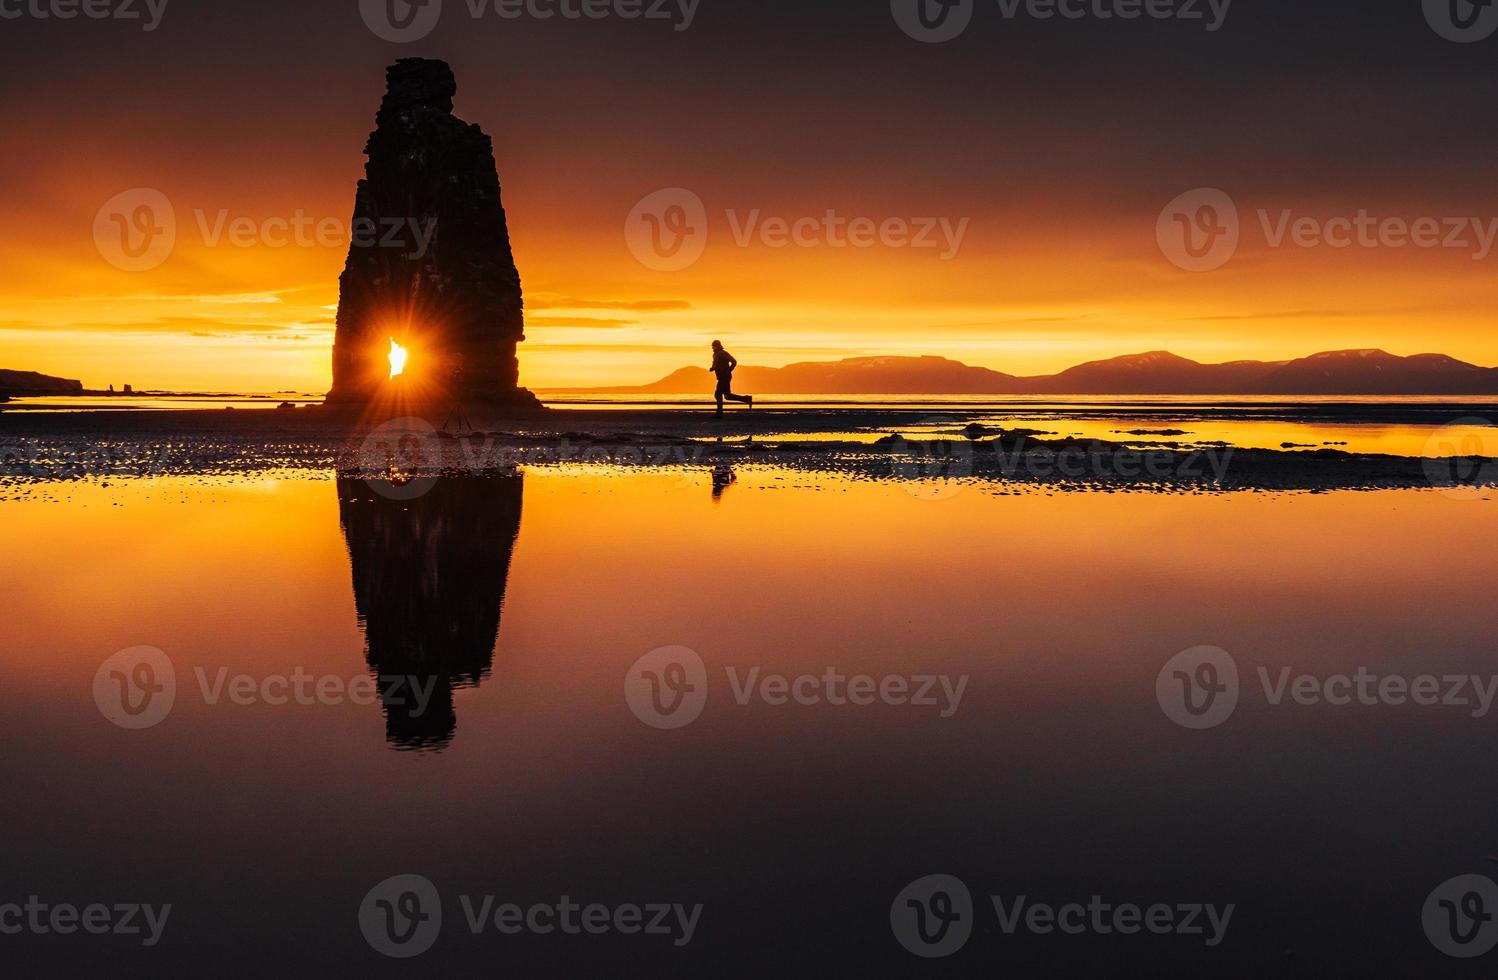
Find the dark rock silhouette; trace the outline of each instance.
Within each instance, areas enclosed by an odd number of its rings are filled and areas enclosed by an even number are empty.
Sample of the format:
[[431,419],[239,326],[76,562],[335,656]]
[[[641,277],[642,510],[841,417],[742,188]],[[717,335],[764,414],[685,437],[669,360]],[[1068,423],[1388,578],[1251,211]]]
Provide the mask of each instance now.
[[[387,90],[365,149],[368,161],[356,194],[349,254],[341,279],[333,358],[332,403],[367,403],[401,383],[410,395],[437,403],[457,397],[467,402],[535,405],[534,397],[518,387],[517,344],[524,339],[522,288],[511,249],[491,139],[479,128],[453,116],[456,77],[444,61],[402,58],[387,70]],[[388,356],[392,339],[411,352],[405,376],[391,380]]]
[[12,395],[76,395],[84,393],[82,381],[54,377],[31,371],[7,370],[0,370],[0,393]]
[[[523,495],[523,474],[492,477],[443,477],[424,493],[411,499],[393,499],[375,489],[390,486],[344,476],[337,479],[341,525],[349,552],[356,610],[366,636],[366,663],[379,680],[390,745],[400,749],[440,749],[453,739],[457,724],[452,695],[453,688],[476,686],[490,673],[514,546],[519,532]],[[419,692],[429,692],[431,699],[423,704]]]

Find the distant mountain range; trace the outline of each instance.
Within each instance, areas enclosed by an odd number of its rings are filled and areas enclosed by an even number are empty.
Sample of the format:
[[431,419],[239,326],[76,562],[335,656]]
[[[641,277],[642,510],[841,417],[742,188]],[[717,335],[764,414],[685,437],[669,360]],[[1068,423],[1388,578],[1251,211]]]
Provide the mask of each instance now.
[[[994,395],[1006,394],[1159,395],[1485,395],[1498,394],[1498,368],[1485,368],[1439,354],[1399,356],[1380,350],[1329,351],[1285,362],[1243,361],[1206,365],[1162,350],[1085,363],[1053,375],[1020,377],[939,357],[862,357],[829,362],[805,362],[774,369],[741,365],[734,377],[735,389],[749,393],[827,395]],[[715,385],[708,369],[687,366],[650,385],[565,390],[569,393],[710,394]]]
[[[1085,363],[1052,375],[1022,377],[935,356],[864,357],[825,362],[803,362],[779,368],[741,366],[734,376],[735,389],[746,393],[825,395],[1254,395],[1498,395],[1498,368],[1485,368],[1439,354],[1399,356],[1380,350],[1329,351],[1285,362],[1241,361],[1207,365],[1160,350]],[[650,385],[548,390],[573,394],[711,394],[715,383],[708,369],[687,366]],[[82,382],[25,371],[0,370],[0,395],[85,395]]]

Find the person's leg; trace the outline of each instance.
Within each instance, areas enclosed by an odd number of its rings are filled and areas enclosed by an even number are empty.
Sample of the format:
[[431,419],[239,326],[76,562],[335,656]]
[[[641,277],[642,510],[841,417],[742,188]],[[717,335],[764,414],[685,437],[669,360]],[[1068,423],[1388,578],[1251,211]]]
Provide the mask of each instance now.
[[718,388],[719,408],[721,412],[723,399],[739,403],[752,403],[752,397],[734,394],[731,389],[732,379],[731,375],[727,375],[720,378]]

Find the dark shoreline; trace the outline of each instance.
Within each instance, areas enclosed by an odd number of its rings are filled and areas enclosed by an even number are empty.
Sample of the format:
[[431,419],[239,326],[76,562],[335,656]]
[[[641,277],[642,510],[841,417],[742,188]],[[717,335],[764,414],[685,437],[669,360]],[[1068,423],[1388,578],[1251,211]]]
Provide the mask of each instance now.
[[[1442,488],[1498,485],[1498,461],[1479,457],[1437,461],[1326,448],[1296,451],[1048,437],[978,427],[966,413],[949,409],[756,410],[733,412],[720,419],[710,410],[546,410],[521,413],[471,412],[475,432],[459,438],[439,436],[426,421],[391,422],[323,408],[275,410],[117,411],[0,413],[0,476],[28,483],[111,476],[233,475],[281,471],[310,471],[375,476],[395,457],[398,470],[438,475],[501,472],[518,466],[597,465],[718,469],[737,466],[772,466],[865,479],[1043,485],[1069,489],[1127,489],[1180,491]],[[1476,416],[1488,405],[1310,405],[1313,418],[1348,422],[1438,425]],[[943,434],[908,438],[886,432],[931,420],[939,416]],[[1220,406],[1222,413],[1253,412],[1255,418],[1273,418],[1288,406]],[[836,438],[847,432],[881,432],[873,444]],[[1071,417],[1118,416],[1117,406],[1100,407]]]

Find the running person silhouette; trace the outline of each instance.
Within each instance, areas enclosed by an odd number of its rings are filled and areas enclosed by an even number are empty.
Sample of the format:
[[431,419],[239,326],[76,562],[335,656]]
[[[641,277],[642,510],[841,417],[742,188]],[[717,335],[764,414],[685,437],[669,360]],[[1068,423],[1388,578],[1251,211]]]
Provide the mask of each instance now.
[[720,341],[715,340],[712,344],[713,358],[711,369],[718,381],[715,393],[718,415],[722,414],[725,400],[743,403],[753,408],[753,397],[748,395],[738,395],[731,392],[732,376],[738,362],[730,353],[726,351]]

